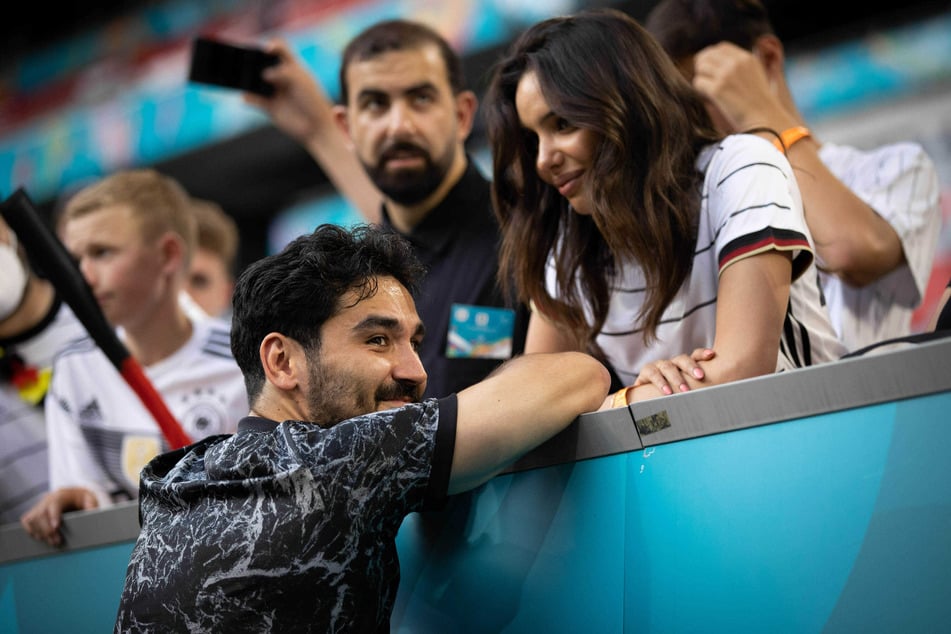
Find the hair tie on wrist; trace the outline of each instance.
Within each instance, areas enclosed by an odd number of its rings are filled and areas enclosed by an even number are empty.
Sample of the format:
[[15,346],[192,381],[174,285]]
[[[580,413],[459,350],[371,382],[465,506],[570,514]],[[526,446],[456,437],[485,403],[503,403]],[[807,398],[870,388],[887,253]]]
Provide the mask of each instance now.
[[625,407],[629,405],[627,398],[629,390],[633,389],[633,386],[629,386],[619,390],[614,394],[612,402],[612,407],[615,408]]
[[774,140],[773,143],[779,151],[784,153],[796,143],[804,138],[811,137],[811,131],[806,126],[795,126],[785,130],[780,133],[779,138]]

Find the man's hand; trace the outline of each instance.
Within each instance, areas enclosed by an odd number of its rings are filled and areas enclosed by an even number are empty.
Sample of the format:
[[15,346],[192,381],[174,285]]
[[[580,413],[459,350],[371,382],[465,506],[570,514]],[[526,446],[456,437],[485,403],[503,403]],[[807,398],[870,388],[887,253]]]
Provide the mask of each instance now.
[[306,147],[316,140],[321,134],[336,133],[332,103],[313,75],[295,56],[285,40],[277,39],[267,43],[266,50],[280,57],[279,63],[265,69],[261,75],[275,87],[275,93],[269,97],[246,92],[242,95],[245,102],[262,110],[269,116],[274,125]]
[[694,59],[693,86],[717,108],[732,128],[731,132],[740,132],[759,127],[766,127],[780,131],[797,124],[797,120],[785,109],[771,84],[762,63],[749,51],[727,42],[721,42],[699,51]]
[[98,508],[98,501],[93,491],[80,487],[70,487],[57,489],[48,493],[31,509],[22,516],[20,521],[22,526],[30,536],[51,546],[60,546],[63,542],[63,537],[60,529],[62,516],[64,512],[79,510],[88,510]]
[[299,143],[311,155],[334,186],[364,218],[367,222],[376,223],[381,221],[382,195],[370,180],[352,148],[346,133],[338,123],[334,105],[316,79],[294,54],[284,40],[276,39],[267,44],[266,50],[281,58],[277,64],[267,67],[261,76],[275,87],[275,92],[270,98],[248,92],[242,93],[245,103],[258,108],[268,115],[276,127]]

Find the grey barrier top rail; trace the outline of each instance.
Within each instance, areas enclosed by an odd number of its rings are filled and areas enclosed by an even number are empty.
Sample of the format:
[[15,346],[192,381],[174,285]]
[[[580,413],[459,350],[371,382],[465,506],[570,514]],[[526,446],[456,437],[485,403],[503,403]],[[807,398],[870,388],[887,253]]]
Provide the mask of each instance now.
[[882,352],[735,382],[632,404],[627,408],[584,414],[570,427],[520,459],[508,471],[513,472],[620,453],[687,439],[721,433],[951,390],[951,340],[949,336]]
[[60,548],[54,548],[33,539],[16,522],[0,526],[0,564],[111,544],[135,539],[139,533],[138,510],[138,501],[127,501],[106,509],[75,512],[63,515],[62,530],[66,544]]
[[[951,337],[917,344],[904,348],[736,382],[633,404],[629,407],[582,415],[567,429],[523,457],[508,469],[508,473],[616,454],[677,441],[951,390]],[[25,559],[136,539],[139,530],[137,501],[130,501],[108,509],[65,514],[63,522],[67,545],[56,550],[30,538],[17,523],[0,526],[0,564]]]

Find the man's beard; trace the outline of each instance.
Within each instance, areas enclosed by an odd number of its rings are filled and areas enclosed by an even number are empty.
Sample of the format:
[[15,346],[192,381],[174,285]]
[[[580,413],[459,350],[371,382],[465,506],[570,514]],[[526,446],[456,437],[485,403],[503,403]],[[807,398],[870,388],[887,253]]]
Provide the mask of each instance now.
[[378,386],[376,390],[366,389],[363,381],[353,373],[342,371],[338,368],[325,368],[315,359],[309,363],[309,391],[307,399],[309,421],[324,427],[330,427],[344,420],[376,411],[379,402],[401,400],[407,397],[416,403],[421,400],[423,385],[407,381],[388,381]]
[[[453,154],[451,148],[439,162],[434,161],[431,155],[420,147],[412,143],[403,141],[394,143],[384,148],[376,164],[363,163],[366,172],[377,188],[389,199],[401,205],[412,205],[423,201],[435,191],[444,180],[450,168]],[[424,164],[422,169],[403,169],[395,171],[387,171],[386,164],[392,158],[410,156],[423,158]]]

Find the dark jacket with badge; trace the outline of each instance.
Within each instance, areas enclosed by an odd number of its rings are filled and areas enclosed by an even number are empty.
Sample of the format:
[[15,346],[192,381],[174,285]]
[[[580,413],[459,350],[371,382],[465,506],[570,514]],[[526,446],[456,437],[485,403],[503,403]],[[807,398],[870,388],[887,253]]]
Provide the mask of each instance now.
[[[426,397],[442,397],[461,390],[483,379],[500,363],[523,350],[528,318],[527,309],[505,299],[497,282],[499,231],[492,209],[490,184],[482,175],[470,157],[466,171],[440,204],[436,207],[408,234],[403,234],[411,243],[417,255],[427,269],[416,303],[417,310],[426,328],[426,334],[419,355],[428,374]],[[491,358],[484,355],[500,356],[500,345],[490,346],[487,342],[497,343],[507,335],[511,335],[510,353],[501,358]],[[384,206],[382,223],[394,230]],[[478,311],[478,307],[501,310]]]

